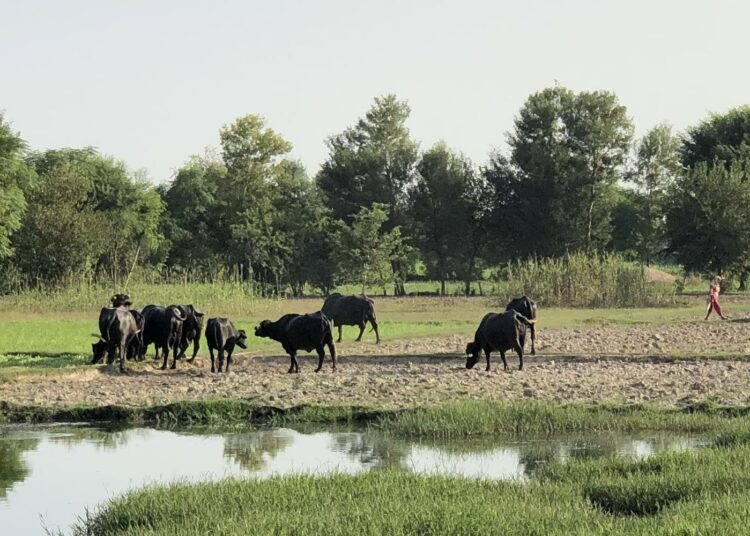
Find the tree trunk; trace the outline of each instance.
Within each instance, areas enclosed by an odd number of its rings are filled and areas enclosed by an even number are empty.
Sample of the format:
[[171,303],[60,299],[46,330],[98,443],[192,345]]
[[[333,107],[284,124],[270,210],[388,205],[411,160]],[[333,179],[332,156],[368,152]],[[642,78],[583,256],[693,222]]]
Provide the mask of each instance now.
[[739,291],[746,291],[747,287],[748,271],[747,269],[744,269],[740,272],[739,277]]

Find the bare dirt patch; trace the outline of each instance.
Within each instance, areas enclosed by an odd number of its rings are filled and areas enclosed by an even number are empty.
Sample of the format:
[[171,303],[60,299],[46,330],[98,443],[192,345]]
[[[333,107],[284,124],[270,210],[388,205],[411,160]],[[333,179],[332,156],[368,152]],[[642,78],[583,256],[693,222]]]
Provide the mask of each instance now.
[[[263,405],[290,406],[302,404],[352,404],[368,406],[405,407],[463,399],[542,400],[563,403],[639,402],[672,406],[706,400],[727,404],[746,404],[750,399],[750,362],[743,357],[750,349],[750,322],[712,322],[651,326],[602,326],[583,329],[539,330],[536,357],[527,356],[525,370],[518,372],[516,355],[509,356],[510,372],[503,372],[499,357],[493,357],[493,371],[485,373],[483,360],[472,370],[465,370],[463,352],[467,337],[447,336],[409,340],[341,345],[339,370],[333,374],[328,361],[320,374],[314,374],[314,356],[303,357],[301,374],[287,374],[288,358],[281,356],[237,355],[231,374],[210,374],[208,359],[200,358],[193,364],[179,362],[177,371],[161,371],[151,362],[129,366],[131,370],[124,375],[109,367],[98,367],[53,378],[30,376],[0,386],[0,400],[22,404],[62,405],[81,404],[118,404],[147,405],[181,400],[215,398],[243,398]],[[723,358],[695,357],[685,360],[672,357],[676,354],[698,354],[725,354]]]

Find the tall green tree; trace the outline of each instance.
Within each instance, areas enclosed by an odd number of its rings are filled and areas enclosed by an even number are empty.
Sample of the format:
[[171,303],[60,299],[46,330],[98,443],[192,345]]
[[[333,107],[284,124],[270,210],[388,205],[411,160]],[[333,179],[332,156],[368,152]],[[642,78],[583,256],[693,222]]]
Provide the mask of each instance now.
[[556,86],[531,95],[521,109],[509,138],[511,153],[510,161],[515,171],[509,178],[512,182],[503,202],[514,215],[512,232],[519,252],[527,254],[556,255],[572,250],[589,250],[603,247],[609,240],[611,211],[614,187],[622,175],[622,169],[632,135],[632,125],[625,108],[612,93],[600,91],[575,93],[567,89]]
[[221,219],[217,199],[217,190],[227,171],[222,161],[214,158],[195,157],[190,159],[186,165],[179,169],[171,183],[162,189],[161,193],[165,208],[161,224],[163,233],[169,241],[167,265],[183,270],[188,274],[197,272],[199,276],[211,278],[219,273],[230,260],[226,255],[230,237],[221,235]]
[[750,169],[750,161],[736,161],[728,168],[720,160],[711,165],[701,162],[678,178],[667,199],[667,234],[670,250],[687,270],[711,270],[715,273],[746,266],[750,247],[750,182],[744,178]]
[[217,190],[217,200],[221,216],[218,223],[225,233],[232,238],[230,250],[232,260],[241,267],[243,279],[259,281],[263,288],[276,281],[281,265],[278,254],[282,246],[280,238],[273,228],[273,180],[278,167],[293,146],[265,124],[265,119],[256,115],[246,115],[221,129],[220,135],[222,158],[228,173],[222,177]]
[[[101,155],[93,148],[52,150],[31,155],[28,161],[43,182],[45,177],[59,178],[60,169],[67,169],[66,174],[80,176],[80,183],[86,182],[91,185],[87,195],[87,205],[94,211],[103,215],[102,224],[91,232],[105,235],[104,249],[96,262],[95,272],[109,278],[116,287],[125,282],[134,269],[145,264],[150,253],[158,249],[163,238],[160,232],[160,217],[163,207],[159,194],[150,182],[130,172],[123,163],[112,158]],[[40,201],[48,203],[54,196],[53,197]]]
[[469,217],[468,205],[464,197],[474,173],[470,161],[449,149],[444,143],[440,142],[423,154],[417,166],[418,174],[417,180],[410,192],[410,229],[413,240],[422,253],[430,275],[437,277],[440,282],[440,293],[445,295],[445,282],[449,275],[457,272],[466,251],[465,245],[468,231]]
[[418,153],[418,144],[412,139],[406,124],[410,111],[409,105],[392,94],[377,98],[365,117],[358,120],[356,124],[343,132],[328,139],[327,144],[329,154],[316,179],[324,195],[327,205],[332,209],[334,218],[350,223],[362,207],[370,207],[374,202],[388,205],[390,214],[388,224],[391,228],[399,223],[405,206],[407,188],[414,179]]
[[342,269],[344,270],[344,279],[353,283],[360,283],[364,295],[366,287],[381,287],[386,294],[386,285],[393,281],[394,273],[391,269],[394,260],[404,260],[406,247],[399,226],[387,231],[386,227],[389,217],[389,208],[386,204],[374,203],[371,208],[363,208],[355,215],[351,225],[342,227],[340,252]]
[[649,131],[636,145],[634,166],[626,176],[639,190],[643,195],[640,199],[639,224],[636,228],[638,237],[636,246],[640,260],[648,265],[662,253],[665,245],[664,226],[664,201],[667,190],[673,183],[681,168],[679,158],[679,141],[672,133],[671,126],[661,123]]
[[[407,205],[408,188],[414,179],[418,153],[418,144],[412,139],[406,124],[410,111],[409,105],[392,94],[375,99],[373,106],[357,123],[340,134],[331,137],[327,142],[329,154],[316,178],[327,205],[332,211],[333,217],[350,224],[361,208],[371,208],[375,202],[388,206],[389,217],[385,227],[392,229],[399,224],[403,224]],[[393,268],[396,295],[406,294],[403,285],[404,275],[400,261],[394,260]]]
[[750,159],[750,106],[742,106],[731,110],[723,114],[713,114],[697,125],[689,128],[683,139],[681,150],[681,158],[684,166],[691,168],[702,162],[712,164],[717,159],[729,167],[736,161]]
[[45,168],[28,196],[28,207],[21,230],[13,237],[18,246],[15,259],[18,266],[32,283],[47,286],[68,283],[71,278],[92,280],[97,260],[106,250],[108,222],[103,212],[96,210],[91,198],[94,187],[92,177],[72,163],[61,162],[53,167]]
[[25,144],[18,133],[14,132],[0,112],[0,261],[12,255],[11,240],[12,234],[20,228],[26,207],[25,191],[30,185],[33,179],[33,174],[23,159],[23,154],[26,148]]

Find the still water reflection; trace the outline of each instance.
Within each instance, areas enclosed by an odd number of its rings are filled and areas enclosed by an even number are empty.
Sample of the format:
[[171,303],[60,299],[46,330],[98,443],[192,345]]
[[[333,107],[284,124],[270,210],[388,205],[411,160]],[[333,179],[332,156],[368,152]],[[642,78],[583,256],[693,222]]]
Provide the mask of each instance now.
[[603,434],[570,437],[511,439],[495,438],[491,441],[469,442],[409,441],[385,435],[354,431],[315,430],[302,432],[290,429],[222,433],[190,431],[171,431],[146,428],[116,429],[84,426],[20,427],[0,427],[0,526],[4,535],[43,534],[43,528],[58,530],[71,526],[78,515],[127,490],[156,482],[215,480],[227,477],[247,477],[264,478],[274,475],[300,473],[323,474],[333,472],[354,473],[371,470],[396,469],[428,474],[459,475],[474,478],[503,479],[524,479],[539,466],[550,461],[616,455],[641,458],[662,450],[699,448],[706,443],[702,438],[665,434],[630,436]]

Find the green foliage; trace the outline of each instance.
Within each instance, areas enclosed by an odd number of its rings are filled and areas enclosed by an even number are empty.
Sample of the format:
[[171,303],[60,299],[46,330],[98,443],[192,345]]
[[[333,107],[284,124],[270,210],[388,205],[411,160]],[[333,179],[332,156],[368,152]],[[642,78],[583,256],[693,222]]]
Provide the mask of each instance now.
[[[26,202],[24,190],[28,188],[33,178],[33,173],[23,161],[22,156],[26,146],[18,134],[12,130],[10,126],[5,120],[4,115],[0,112],[0,261],[10,256],[13,252],[10,241],[12,234],[20,228],[22,223],[22,218],[26,208]],[[0,264],[0,270],[4,267]]]
[[507,265],[505,276],[508,281],[508,290],[511,295],[530,295],[542,305],[548,307],[562,306],[585,307],[630,307],[668,305],[675,302],[674,288],[647,282],[642,267],[627,262],[620,256],[615,254],[593,255],[579,253],[557,258],[536,259],[527,261],[516,261]]
[[406,102],[398,100],[395,95],[387,95],[376,99],[364,118],[359,119],[355,125],[328,139],[327,144],[329,156],[322,166],[316,180],[334,217],[350,224],[362,207],[369,208],[375,203],[387,204],[389,212],[389,229],[400,223],[406,199],[406,188],[413,178],[418,155],[418,144],[412,140],[405,124],[411,111]]
[[638,143],[635,150],[636,162],[626,178],[637,186],[642,195],[638,200],[637,209],[638,220],[634,228],[636,240],[635,246],[640,260],[648,264],[661,257],[666,246],[664,212],[665,197],[669,188],[673,185],[680,170],[679,157],[679,140],[672,134],[671,127],[662,123],[649,131]]
[[[687,135],[684,137],[681,152],[682,164],[692,169],[701,163],[712,164],[717,160],[729,167],[733,162],[750,159],[750,106],[742,106],[731,110],[724,114],[711,114],[707,119],[688,129]],[[746,173],[743,178],[750,178]]]
[[403,259],[406,254],[405,245],[398,226],[387,232],[385,226],[389,217],[389,210],[386,204],[374,203],[371,208],[363,208],[354,216],[351,227],[342,226],[341,239],[341,262],[344,272],[344,279],[361,284],[363,293],[367,286],[382,287],[385,294],[387,282],[392,281],[392,276],[399,275],[391,270],[393,263]]
[[750,204],[750,183],[745,178],[746,161],[737,161],[728,168],[720,162],[713,164],[700,163],[679,178],[667,197],[666,224],[670,250],[686,270],[700,271],[710,269],[719,274],[725,269],[744,267],[750,254],[750,213],[747,209]]
[[614,94],[600,91],[575,93],[567,89],[556,86],[531,95],[519,113],[509,140],[513,173],[505,177],[510,187],[495,190],[503,196],[500,203],[515,249],[525,254],[558,255],[570,251],[603,247],[609,240],[609,214],[611,209],[613,185],[621,178],[621,169],[628,150],[633,128],[624,106],[620,105]]

